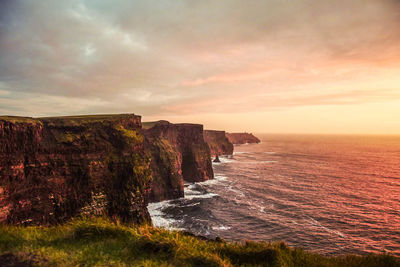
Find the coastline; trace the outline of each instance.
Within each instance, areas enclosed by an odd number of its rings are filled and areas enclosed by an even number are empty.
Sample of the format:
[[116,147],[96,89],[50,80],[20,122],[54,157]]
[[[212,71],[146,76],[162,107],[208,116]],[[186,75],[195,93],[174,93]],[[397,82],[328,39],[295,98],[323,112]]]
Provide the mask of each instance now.
[[[18,207],[22,211],[17,213],[12,209],[5,210],[6,215],[19,215],[10,221],[6,216],[2,216],[4,224],[0,226],[0,259],[28,265],[64,265],[75,264],[138,265],[181,264],[194,265],[201,263],[205,266],[225,266],[247,264],[271,264],[283,267],[292,262],[296,264],[341,266],[356,262],[356,266],[389,266],[398,266],[398,258],[388,255],[372,254],[368,256],[325,256],[297,248],[292,248],[281,242],[275,243],[242,241],[238,243],[222,241],[218,236],[213,239],[188,233],[186,229],[174,227],[174,221],[163,219],[162,207],[178,201],[218,197],[217,193],[205,192],[199,187],[225,181],[226,177],[214,173],[211,164],[211,152],[203,138],[203,126],[194,124],[173,124],[164,121],[154,123],[150,128],[142,129],[140,117],[132,114],[80,116],[36,119],[16,117],[0,117],[0,129],[3,136],[1,174],[25,180],[25,184],[18,185],[9,180],[2,180],[0,200],[14,200],[7,195],[12,190],[3,190],[15,186],[22,186],[32,190],[32,196],[27,196],[26,205],[21,207],[21,198],[4,207]],[[89,186],[75,189],[83,194],[85,202],[81,203],[80,198],[72,199],[78,204],[70,205],[76,210],[68,210],[68,192],[57,192],[72,179],[89,179],[99,192],[95,191]],[[133,182],[138,198],[132,198],[135,208],[121,200],[120,193],[133,191],[129,183],[110,192],[104,177],[113,176],[117,187],[121,168],[124,179]],[[149,204],[155,226],[167,226],[168,230],[145,225],[150,222],[146,199],[155,185],[150,183],[150,172],[157,178],[156,186],[166,191],[158,198],[163,201]],[[220,140],[213,143],[213,150],[216,155],[225,153],[239,156],[241,152],[234,152],[229,146],[219,147],[220,142],[227,143],[221,131],[213,131]],[[30,180],[41,174],[41,180],[55,182],[47,191],[35,191]],[[56,206],[48,205],[41,209],[43,202],[32,202],[38,192],[44,200],[48,195],[50,203],[58,193]],[[144,156],[148,152],[161,157],[156,159],[165,165],[154,164],[151,169]],[[52,209],[71,212],[59,221]],[[111,214],[101,190],[106,190],[113,209]],[[215,225],[216,229],[230,231],[229,226]],[[104,158],[101,149],[114,152]],[[135,262],[138,251],[144,253],[139,262]],[[13,163],[8,163],[10,153],[14,153]],[[222,163],[213,163],[217,165],[231,160],[221,156]],[[135,166],[139,167],[133,175],[129,170]],[[190,183],[184,181],[184,177],[191,177]],[[162,183],[175,186],[166,189]],[[110,136],[117,137],[118,146]],[[98,145],[99,139],[104,141],[102,147]],[[247,146],[244,140],[239,146]],[[70,175],[72,169],[77,176]],[[49,166],[56,166],[49,172]],[[66,159],[68,164],[61,163]]]
[[67,224],[49,227],[34,227],[0,226],[0,262],[4,266],[73,266],[77,265],[94,266],[235,266],[376,266],[394,267],[400,266],[400,259],[387,254],[350,255],[330,257],[287,246],[284,242],[259,242],[245,241],[241,243],[227,242],[219,238],[212,240],[181,231],[171,231],[146,225],[140,226],[132,226],[110,221],[106,218],[76,218]]

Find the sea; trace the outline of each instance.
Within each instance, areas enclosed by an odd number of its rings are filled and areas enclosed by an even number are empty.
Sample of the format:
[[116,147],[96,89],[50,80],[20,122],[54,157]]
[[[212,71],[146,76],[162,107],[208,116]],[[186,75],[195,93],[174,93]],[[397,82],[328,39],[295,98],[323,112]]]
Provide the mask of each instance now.
[[149,210],[155,226],[175,230],[182,230],[210,238],[220,237],[228,241],[242,242],[246,240],[265,241],[284,241],[289,245],[326,255],[379,253],[386,252],[400,257],[400,136],[288,135],[257,135],[263,141],[258,144],[236,145],[232,156],[220,157],[222,163],[213,163],[215,179],[204,182],[185,184],[185,198],[149,204]]

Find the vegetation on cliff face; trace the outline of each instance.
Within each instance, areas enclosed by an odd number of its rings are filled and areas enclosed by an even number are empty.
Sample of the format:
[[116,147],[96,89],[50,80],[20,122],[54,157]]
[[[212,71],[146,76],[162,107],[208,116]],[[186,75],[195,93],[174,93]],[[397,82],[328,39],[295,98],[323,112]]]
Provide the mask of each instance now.
[[6,121],[14,123],[26,123],[37,124],[37,123],[41,124],[41,122],[31,117],[27,117],[11,116],[0,116],[0,120]]
[[75,219],[69,223],[61,226],[45,227],[34,227],[0,226],[0,263],[23,264],[22,266],[38,265],[43,266],[312,266],[382,266],[391,267],[400,266],[400,259],[387,255],[373,255],[328,257],[308,252],[301,249],[292,248],[281,242],[271,243],[260,242],[230,243],[220,239],[212,240],[196,237],[188,233],[164,230],[145,225],[132,227],[118,223],[113,223],[106,219],[99,218],[95,219]]
[[231,143],[233,144],[237,144],[254,143],[260,143],[260,140],[255,136],[251,133],[226,133],[226,136]]
[[132,114],[77,116],[45,118],[0,117],[0,221],[15,224],[51,224],[64,222],[79,214],[105,214],[126,222],[144,223],[151,220],[146,208],[148,191],[151,180],[150,160],[143,148],[143,136],[139,130],[141,126],[140,117]]
[[196,124],[174,124],[164,121],[144,124],[143,130],[140,116],[132,114],[117,114],[113,115],[72,116],[39,118],[16,117],[4,116],[0,118],[0,222],[29,225],[30,224],[44,225],[64,222],[80,214],[91,215],[106,214],[112,218],[139,223],[151,221],[146,207],[149,194],[152,201],[183,197],[183,180],[194,182],[204,181],[213,178],[213,173],[209,148],[203,139],[203,126]]
[[190,182],[199,182],[208,180],[213,178],[213,171],[212,167],[209,146],[205,143],[203,136],[203,126],[196,124],[173,124],[166,121],[160,121],[156,122],[146,122],[142,124],[143,126],[142,132],[145,137],[145,150],[151,152],[151,166],[153,177],[152,189],[150,195],[150,201],[159,201],[178,198],[183,196],[184,185],[183,187],[184,180]]
[[184,196],[183,187],[183,178],[180,169],[181,162],[179,154],[168,140],[162,137],[157,137],[153,138],[148,138],[145,143],[145,149],[151,154],[151,167],[153,180],[149,197],[149,201],[155,202],[173,198],[179,198]]
[[103,190],[106,196],[107,203],[106,206],[106,214],[112,218],[118,219],[124,222],[146,223],[150,223],[151,219],[146,208],[147,204],[146,200],[149,187],[151,181],[150,160],[145,153],[132,153],[125,155],[120,151],[113,151],[106,160],[106,163],[111,174],[107,183]]
[[[167,187],[177,192],[164,192],[164,197],[179,196],[183,191],[183,177],[201,181],[213,177],[209,148],[204,142],[202,125],[157,123],[148,128],[146,137],[142,136],[140,117],[127,114],[121,115],[74,116],[70,117],[36,119],[15,117],[0,117],[0,222],[21,225],[63,223],[72,219],[69,223],[50,227],[28,226],[30,227],[0,225],[0,265],[39,266],[260,266],[400,266],[399,259],[388,255],[379,255],[328,257],[289,247],[282,242],[272,243],[259,242],[229,243],[220,239],[210,240],[187,233],[159,229],[149,226],[150,218],[146,206],[153,174],[157,174],[156,183],[159,188]],[[109,216],[98,218],[81,218],[80,214]]]
[[225,131],[205,130],[203,132],[204,138],[210,149],[210,150],[212,156],[221,155],[232,155],[234,149],[233,144],[227,139]]

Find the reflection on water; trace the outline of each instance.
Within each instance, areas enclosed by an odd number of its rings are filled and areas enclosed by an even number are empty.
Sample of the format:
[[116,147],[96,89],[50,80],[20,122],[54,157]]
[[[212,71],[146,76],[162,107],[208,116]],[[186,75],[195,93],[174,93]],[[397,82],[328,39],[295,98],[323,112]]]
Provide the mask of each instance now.
[[216,180],[186,185],[185,198],[161,203],[152,204],[150,209],[155,225],[188,230],[198,234],[212,237],[217,235],[229,240],[241,241],[245,239],[260,240],[284,240],[290,244],[323,253],[330,254],[377,252],[387,251],[400,256],[400,137],[324,136],[267,135],[262,137],[263,143],[235,147],[235,154],[230,158],[221,158],[222,162],[214,165]]

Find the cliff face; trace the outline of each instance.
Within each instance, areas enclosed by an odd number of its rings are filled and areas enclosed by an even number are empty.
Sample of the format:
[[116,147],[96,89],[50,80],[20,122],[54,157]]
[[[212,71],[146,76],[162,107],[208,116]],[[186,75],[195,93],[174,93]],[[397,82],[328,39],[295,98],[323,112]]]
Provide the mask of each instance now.
[[209,147],[205,142],[203,136],[203,126],[195,124],[174,124],[164,121],[158,122],[144,123],[143,133],[145,137],[146,150],[150,151],[152,158],[151,164],[153,177],[152,189],[150,195],[150,201],[158,201],[180,197],[184,196],[183,187],[184,180],[190,182],[199,182],[213,179],[213,171],[212,167]]
[[147,195],[151,182],[150,161],[143,148],[143,137],[140,132],[141,124],[139,116],[127,115],[109,115],[44,118],[38,119],[14,117],[0,117],[0,222],[16,224],[46,224],[63,222],[78,214],[100,214],[104,213],[113,218],[118,218],[125,222],[140,223],[151,220],[147,210]]
[[[79,214],[107,215],[125,222],[141,223],[151,220],[146,207],[149,197],[152,202],[183,197],[184,181],[197,182],[213,179],[213,173],[209,148],[203,137],[203,126],[195,124],[173,124],[164,121],[153,123],[141,129],[140,117],[131,114],[105,115],[44,118],[0,117],[0,222],[14,224],[51,224],[63,222]],[[221,141],[221,132],[212,137]]]
[[231,143],[233,144],[237,144],[254,143],[260,143],[260,140],[252,134],[250,133],[226,133],[226,136]]
[[210,149],[211,154],[212,156],[221,155],[232,155],[233,153],[233,144],[227,139],[225,131],[205,130],[203,132],[204,138]]

